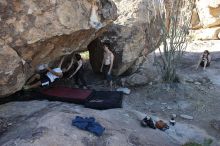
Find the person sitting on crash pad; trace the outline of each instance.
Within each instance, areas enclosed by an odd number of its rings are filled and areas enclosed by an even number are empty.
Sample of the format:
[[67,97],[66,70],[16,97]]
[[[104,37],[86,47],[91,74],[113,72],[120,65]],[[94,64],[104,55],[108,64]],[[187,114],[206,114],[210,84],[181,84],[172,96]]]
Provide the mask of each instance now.
[[75,82],[77,86],[81,85],[79,83],[79,79],[80,81],[81,82],[84,89],[87,89],[88,88],[86,82],[84,78],[84,71],[83,62],[82,58],[80,54],[75,54],[75,58],[77,62],[74,64],[74,68],[76,68],[74,72],[71,74],[69,78],[72,78],[74,75]]
[[[52,69],[46,65],[44,66],[47,70],[48,71],[44,74],[36,74],[30,78],[26,84],[26,85],[22,88],[26,90],[39,87],[40,86],[42,87],[50,85],[50,84],[56,80],[56,79],[64,77],[63,76],[63,72],[65,72],[69,70],[71,66],[71,62],[68,68],[66,69],[65,67],[62,71],[61,67],[63,63],[64,59],[64,57],[63,57],[60,62],[57,68],[54,68]],[[35,81],[37,82],[34,82]]]

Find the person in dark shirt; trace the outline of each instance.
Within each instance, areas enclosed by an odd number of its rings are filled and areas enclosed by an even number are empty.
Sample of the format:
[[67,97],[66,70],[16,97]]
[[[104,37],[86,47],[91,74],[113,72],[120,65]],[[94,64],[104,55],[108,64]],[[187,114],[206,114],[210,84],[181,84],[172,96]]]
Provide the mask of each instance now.
[[82,58],[80,54],[75,54],[75,58],[77,62],[74,64],[75,69],[76,67],[75,71],[71,74],[69,78],[70,78],[74,77],[76,85],[80,86],[78,85],[80,85],[79,83],[79,79],[80,81],[81,82],[84,89],[87,89],[87,87],[88,89],[87,84],[84,78],[84,73],[83,62]]
[[197,70],[199,66],[203,67],[203,70],[207,69],[205,68],[209,66],[210,66],[211,60],[211,56],[208,50],[205,50],[202,55],[201,54],[197,67],[196,68]]

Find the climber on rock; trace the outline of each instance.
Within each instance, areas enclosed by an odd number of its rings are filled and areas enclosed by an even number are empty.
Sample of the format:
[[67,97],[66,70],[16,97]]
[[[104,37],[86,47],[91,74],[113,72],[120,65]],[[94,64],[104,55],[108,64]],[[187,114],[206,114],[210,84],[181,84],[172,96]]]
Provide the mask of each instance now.
[[73,73],[71,74],[69,78],[70,78],[74,77],[76,85],[79,86],[80,86],[79,81],[79,79],[82,84],[83,89],[87,89],[88,88],[86,82],[84,78],[84,69],[83,60],[80,54],[75,54],[75,58],[77,62],[74,63],[74,67],[75,69]]
[[30,78],[26,84],[23,88],[25,90],[31,89],[34,88],[41,86],[42,87],[50,85],[50,84],[56,80],[56,79],[61,78],[63,77],[63,73],[68,71],[71,67],[73,62],[73,59],[72,59],[70,64],[68,68],[65,68],[61,69],[61,67],[63,63],[65,57],[63,57],[60,62],[57,68],[54,68],[52,69],[46,65],[41,66],[45,68],[46,68],[47,72],[43,74],[36,74]]

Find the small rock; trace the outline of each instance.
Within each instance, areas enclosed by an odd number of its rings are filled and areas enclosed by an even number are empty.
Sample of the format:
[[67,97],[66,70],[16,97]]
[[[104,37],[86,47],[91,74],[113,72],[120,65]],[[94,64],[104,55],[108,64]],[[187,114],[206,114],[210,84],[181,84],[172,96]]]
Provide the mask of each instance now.
[[171,116],[172,118],[176,118],[178,116],[176,114],[172,114]]
[[145,102],[145,105],[152,106],[154,104],[150,102]]
[[129,117],[130,117],[129,114],[124,114],[124,116]]
[[146,77],[146,75],[142,75],[137,73],[134,73],[134,74],[130,76],[126,79],[126,83],[131,86],[144,85],[148,83],[149,83],[149,78]]
[[201,83],[199,82],[194,82],[195,85],[201,85]]
[[172,110],[173,108],[169,106],[167,106],[168,111],[169,110]]
[[195,81],[193,79],[189,78],[185,80],[185,81],[189,83],[193,83]]
[[12,124],[13,123],[8,123],[8,126],[11,126]]
[[154,110],[150,109],[150,111],[152,114],[156,114],[157,112]]
[[161,103],[161,105],[166,105],[168,103]]
[[152,85],[154,83],[150,82],[149,85]]
[[161,109],[164,110],[166,108],[162,106],[161,105]]
[[7,130],[8,126],[8,124],[6,120],[7,119],[0,118],[0,135]]
[[203,84],[210,83],[211,82],[209,78],[205,77],[202,78],[198,80],[198,81]]
[[177,101],[177,105],[180,110],[185,110],[189,108],[190,108],[191,105],[192,104],[186,101],[180,100],[182,101]]
[[180,117],[188,120],[192,120],[195,119],[191,116],[183,114],[181,114]]
[[210,123],[211,126],[215,129],[219,131],[220,131],[220,120],[212,120]]
[[128,88],[119,88],[115,91],[123,92],[125,94],[129,95],[131,92],[132,91]]
[[211,86],[208,88],[212,90],[215,88]]

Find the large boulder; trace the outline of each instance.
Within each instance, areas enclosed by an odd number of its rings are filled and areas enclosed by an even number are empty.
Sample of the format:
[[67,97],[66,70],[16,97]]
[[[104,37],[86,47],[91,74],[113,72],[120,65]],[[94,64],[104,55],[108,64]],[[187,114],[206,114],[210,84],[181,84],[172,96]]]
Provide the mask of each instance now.
[[196,1],[194,10],[193,11],[191,21],[192,28],[191,35],[193,39],[198,40],[218,40],[220,39],[219,37],[220,19],[220,1],[216,0],[212,0],[208,1],[204,0],[199,0],[201,1]]
[[195,40],[219,40],[220,38],[220,27],[214,27],[212,28],[200,29],[196,30],[192,30],[190,31],[191,33],[192,38]]
[[194,8],[192,12],[191,25],[191,26],[193,30],[197,29],[201,29],[202,27],[201,22],[200,24],[200,19],[196,8]]
[[[113,71],[115,75],[120,75],[129,70],[130,68],[132,71],[136,64],[135,63],[140,57],[149,53],[153,50],[153,47],[149,44],[148,39],[150,37],[154,38],[155,42],[154,46],[157,45],[160,29],[161,29],[155,21],[151,21],[156,19],[161,10],[158,7],[160,2],[156,0],[151,1],[145,0],[134,0],[130,1],[126,0],[114,0],[118,9],[119,16],[117,20],[113,24],[109,26],[108,31],[101,36],[89,45],[89,49],[91,54],[90,58],[92,67],[95,72],[99,72],[100,67],[102,59],[97,61],[97,58],[102,58],[103,54],[103,49],[102,42],[106,42],[106,41],[110,43],[110,48],[113,52],[115,54],[114,69]],[[150,31],[153,32],[151,36],[146,32]]]
[[125,83],[129,86],[139,86],[147,84],[150,84],[154,82],[161,81],[161,74],[157,71],[159,71],[157,67],[156,65],[155,67],[155,57],[156,59],[154,52],[151,53],[146,56],[148,57],[140,57],[136,62],[137,66],[139,67],[135,73],[131,75],[126,77],[125,79]]
[[0,74],[1,79],[0,80],[0,93],[3,95],[10,93],[10,92],[18,90],[20,87],[21,89],[21,85],[23,85],[25,81],[24,71],[22,61],[20,57],[18,55],[12,48],[7,45],[4,45],[0,44],[0,63],[1,67]]
[[201,1],[196,1],[196,6],[200,20],[201,23],[204,29],[205,28],[219,26],[220,24],[220,2],[217,0],[213,0],[209,1],[205,0],[199,0]]
[[0,7],[0,63],[1,67],[0,74],[1,75],[0,82],[0,97],[15,92],[21,88],[27,79],[32,74],[36,66],[42,63],[47,63],[55,60],[63,55],[70,54],[75,51],[81,51],[87,48],[87,45],[99,35],[105,31],[104,27],[117,18],[117,13],[115,4],[110,0],[80,0],[68,1],[64,0],[36,1],[25,0],[17,1],[12,1],[0,0]]
[[198,0],[200,1],[195,1],[195,7],[193,10],[192,16],[191,19],[191,26],[192,30],[190,35],[191,35],[193,40],[218,40],[220,39],[219,37],[220,19],[220,1],[216,0],[212,0],[208,1],[204,0]]

